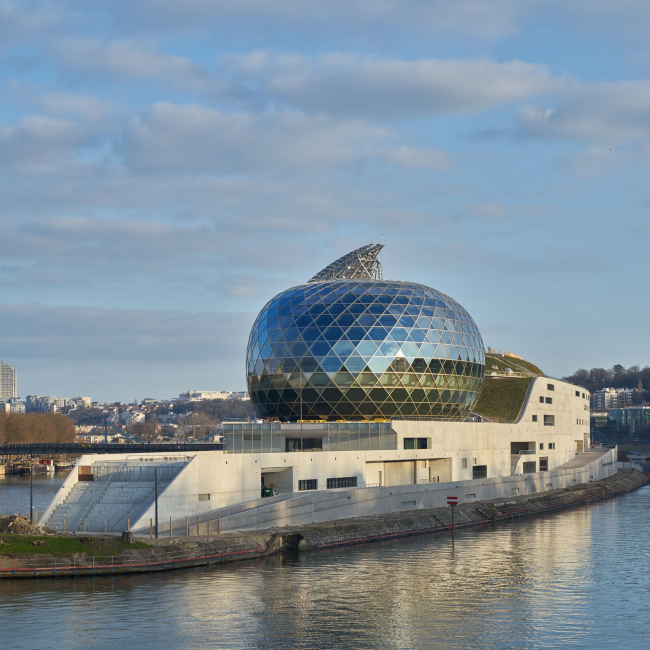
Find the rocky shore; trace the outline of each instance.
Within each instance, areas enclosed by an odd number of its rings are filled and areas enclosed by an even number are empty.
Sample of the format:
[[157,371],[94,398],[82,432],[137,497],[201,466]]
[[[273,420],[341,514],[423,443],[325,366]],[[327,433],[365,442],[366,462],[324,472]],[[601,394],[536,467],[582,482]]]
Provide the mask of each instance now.
[[[450,532],[452,528],[451,507],[426,510],[414,510],[386,515],[259,531],[206,536],[163,538],[158,539],[136,538],[129,534],[120,537],[62,535],[38,529],[25,518],[17,515],[0,518],[0,577],[10,579],[162,571],[266,556],[291,550],[299,552],[346,545],[373,542],[415,535]],[[461,504],[455,507],[454,525],[457,529],[480,525],[497,525],[500,521],[535,515],[615,497],[637,489],[647,483],[648,477],[634,470],[621,470],[613,476],[603,480],[569,488],[508,499]]]

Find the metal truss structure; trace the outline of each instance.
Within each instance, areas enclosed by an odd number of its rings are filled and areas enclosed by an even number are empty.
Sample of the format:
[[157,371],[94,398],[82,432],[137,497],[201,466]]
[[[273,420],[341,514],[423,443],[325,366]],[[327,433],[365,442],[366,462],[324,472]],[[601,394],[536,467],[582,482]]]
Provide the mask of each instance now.
[[382,270],[381,263],[378,256],[384,244],[370,244],[352,251],[333,262],[318,273],[307,282],[311,283],[339,279],[382,279]]

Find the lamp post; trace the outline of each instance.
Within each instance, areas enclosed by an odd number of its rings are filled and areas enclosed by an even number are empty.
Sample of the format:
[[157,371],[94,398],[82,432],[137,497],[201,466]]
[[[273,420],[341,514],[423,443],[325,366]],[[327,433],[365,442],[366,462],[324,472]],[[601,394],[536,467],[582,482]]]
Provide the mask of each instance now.
[[155,537],[158,538],[158,494],[157,471],[157,467],[154,467],[155,494]]
[[30,463],[30,518],[30,523],[33,523],[33,480],[34,468],[31,462]]

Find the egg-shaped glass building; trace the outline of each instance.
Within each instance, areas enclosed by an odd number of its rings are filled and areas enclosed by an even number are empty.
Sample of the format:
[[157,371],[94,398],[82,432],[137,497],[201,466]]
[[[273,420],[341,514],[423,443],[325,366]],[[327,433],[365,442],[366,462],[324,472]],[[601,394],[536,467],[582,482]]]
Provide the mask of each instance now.
[[354,273],[349,267],[336,277],[326,269],[308,283],[283,291],[267,303],[256,319],[251,332],[247,352],[247,375],[250,397],[259,417],[287,421],[310,420],[354,420],[397,419],[407,417],[462,419],[469,413],[480,391],[484,373],[484,348],[480,333],[468,312],[454,300],[435,289],[416,283],[380,279],[381,271]]

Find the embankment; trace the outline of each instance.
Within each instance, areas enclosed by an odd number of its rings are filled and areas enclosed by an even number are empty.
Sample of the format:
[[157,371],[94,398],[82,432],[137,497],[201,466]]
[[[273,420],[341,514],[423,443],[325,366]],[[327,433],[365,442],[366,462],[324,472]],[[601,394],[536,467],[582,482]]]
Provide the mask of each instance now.
[[[97,554],[104,537],[84,537],[73,540],[82,551],[67,555],[48,553],[48,546],[64,536],[59,535],[34,537],[30,543],[38,543],[38,552],[8,553],[0,547],[0,577],[13,579],[18,578],[53,577],[162,571],[266,556],[288,550],[305,551],[353,544],[374,542],[415,535],[449,532],[452,528],[451,507],[426,510],[415,510],[387,515],[296,526],[275,530],[214,536],[163,538],[157,540],[139,538],[134,546],[111,556]],[[564,489],[508,499],[461,504],[454,508],[454,528],[492,524],[519,517],[525,517],[584,504],[624,494],[645,485],[649,478],[634,470],[622,470],[607,479]],[[8,537],[4,537],[5,547],[9,547]]]

